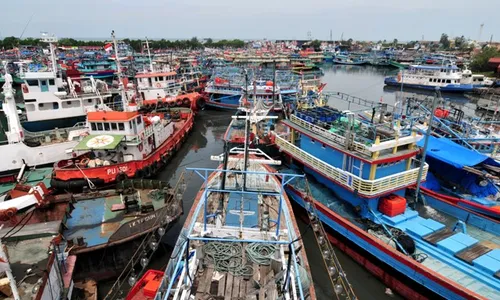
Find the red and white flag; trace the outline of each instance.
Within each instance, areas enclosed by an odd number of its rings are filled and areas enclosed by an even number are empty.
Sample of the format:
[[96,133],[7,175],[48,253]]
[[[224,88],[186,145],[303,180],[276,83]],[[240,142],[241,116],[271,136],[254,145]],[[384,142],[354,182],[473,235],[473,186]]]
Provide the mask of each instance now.
[[111,51],[113,47],[112,43],[108,43],[104,46],[104,50],[107,52]]

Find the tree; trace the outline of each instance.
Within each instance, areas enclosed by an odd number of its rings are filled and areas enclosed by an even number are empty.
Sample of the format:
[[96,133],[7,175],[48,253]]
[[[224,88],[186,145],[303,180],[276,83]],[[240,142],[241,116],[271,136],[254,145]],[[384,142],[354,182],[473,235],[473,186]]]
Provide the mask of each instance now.
[[398,44],[398,39],[395,38],[393,41],[393,46],[395,46],[395,48]]
[[6,49],[12,49],[16,47],[18,47],[19,43],[19,39],[13,36],[9,37],[7,37],[3,39],[2,46]]
[[464,49],[468,47],[467,41],[463,35],[460,37],[456,37],[455,40],[455,48],[460,49]]
[[207,47],[211,47],[213,44],[213,40],[211,38],[207,38],[205,44],[203,44]]
[[418,43],[415,41],[411,41],[406,44],[406,48],[410,49],[416,47],[414,46]]
[[314,40],[310,42],[310,46],[314,48],[315,51],[319,51],[321,46],[321,41],[317,40]]
[[444,33],[442,35],[441,34],[440,43],[443,49],[448,49],[450,46],[450,42],[448,38],[448,35]]
[[481,72],[489,71],[491,69],[488,64],[489,59],[493,58],[494,57],[500,57],[500,51],[493,47],[485,47],[481,52],[473,57],[471,62],[470,67],[472,71]]

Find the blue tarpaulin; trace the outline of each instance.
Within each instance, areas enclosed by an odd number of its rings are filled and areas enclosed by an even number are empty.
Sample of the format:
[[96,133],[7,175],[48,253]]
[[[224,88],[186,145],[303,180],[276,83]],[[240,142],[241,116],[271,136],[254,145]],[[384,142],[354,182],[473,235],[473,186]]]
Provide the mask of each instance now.
[[[430,136],[426,155],[440,161],[444,162],[457,168],[461,169],[465,166],[471,167],[483,163],[494,166],[500,166],[495,160],[487,156],[467,148],[445,138],[438,138]],[[420,140],[417,144],[420,148],[424,146],[425,138]]]

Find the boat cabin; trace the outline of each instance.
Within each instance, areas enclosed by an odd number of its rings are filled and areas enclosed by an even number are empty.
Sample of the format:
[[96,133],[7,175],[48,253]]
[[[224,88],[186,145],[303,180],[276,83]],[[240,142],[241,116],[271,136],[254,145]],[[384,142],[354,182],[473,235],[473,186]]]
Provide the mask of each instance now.
[[181,87],[177,81],[177,72],[165,72],[157,73],[153,72],[151,73],[145,73],[136,75],[138,90],[144,100],[150,100],[155,99],[158,97],[164,97],[173,95],[177,95],[180,91]]

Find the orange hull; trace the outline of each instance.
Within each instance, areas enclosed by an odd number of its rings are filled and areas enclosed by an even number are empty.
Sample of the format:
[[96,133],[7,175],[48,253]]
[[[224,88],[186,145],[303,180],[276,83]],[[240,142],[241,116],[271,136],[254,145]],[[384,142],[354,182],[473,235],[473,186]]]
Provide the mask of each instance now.
[[143,176],[149,176],[155,173],[165,162],[165,158],[169,158],[173,152],[179,148],[186,135],[191,131],[194,124],[194,113],[190,113],[180,129],[179,127],[161,146],[157,148],[150,154],[141,160],[137,160],[97,167],[80,169],[73,166],[63,167],[59,167],[59,161],[55,165],[53,175],[53,179],[63,181],[94,179],[100,179],[106,184],[110,184],[122,180],[136,177],[141,171]]

